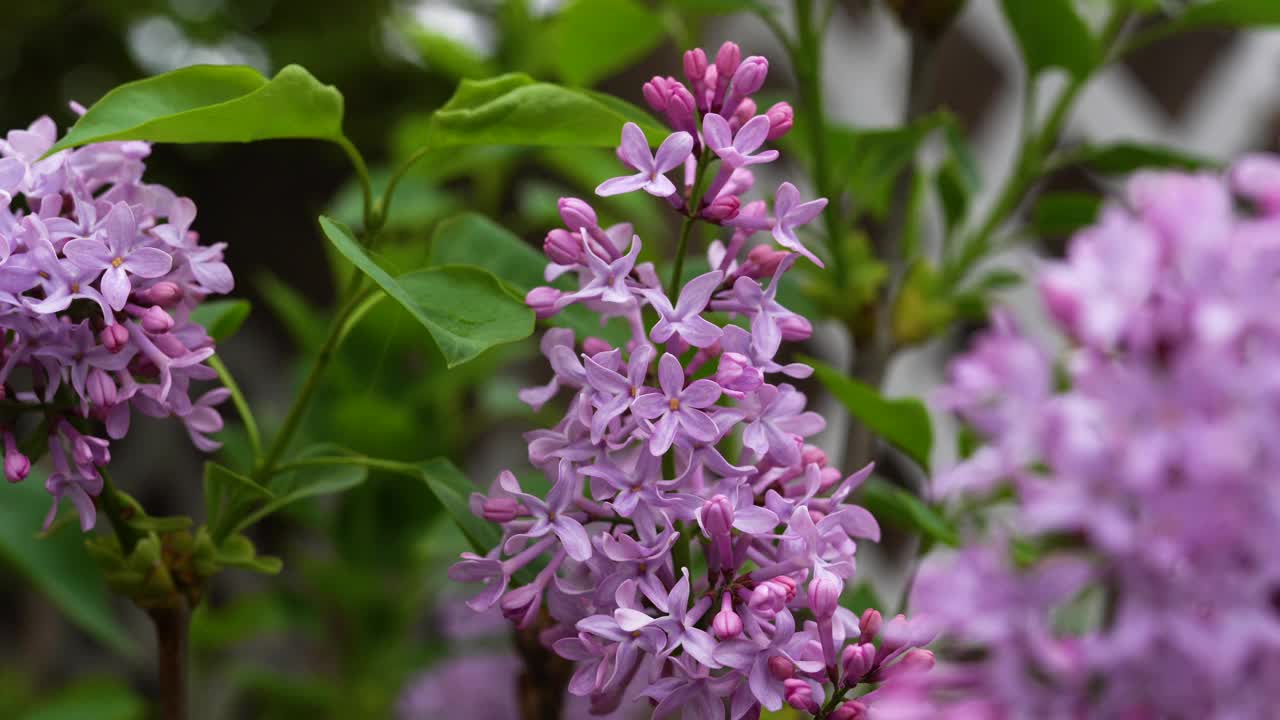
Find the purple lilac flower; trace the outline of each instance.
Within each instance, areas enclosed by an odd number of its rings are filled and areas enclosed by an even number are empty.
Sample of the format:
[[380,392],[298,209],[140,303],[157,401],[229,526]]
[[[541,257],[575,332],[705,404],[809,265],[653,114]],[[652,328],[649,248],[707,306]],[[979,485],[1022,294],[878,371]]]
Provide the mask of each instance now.
[[[215,379],[216,373],[203,362],[215,351],[204,330],[190,320],[191,311],[209,294],[230,292],[234,280],[222,259],[223,245],[201,246],[191,228],[196,205],[163,187],[142,182],[148,143],[111,141],[41,157],[57,140],[56,125],[43,117],[24,130],[11,130],[0,143],[0,312],[4,341],[0,349],[0,389],[6,397],[49,419],[48,446],[53,471],[44,484],[55,500],[45,525],[53,521],[61,498],[73,503],[85,531],[93,527],[102,480],[97,469],[109,462],[108,440],[125,436],[133,409],[155,417],[180,417],[197,447],[208,452],[219,446],[207,436],[221,429],[223,421],[215,408],[230,395],[225,389],[213,389],[191,401],[192,383]],[[6,478],[20,482],[30,471],[31,461],[18,448],[13,427],[3,427]],[[65,419],[74,415],[89,420],[91,430],[80,431]]]
[[[507,618],[524,628],[545,612],[540,639],[576,666],[568,691],[589,699],[593,712],[640,711],[646,716],[741,720],[789,705],[814,715],[827,697],[852,697],[859,684],[880,682],[884,673],[907,677],[927,669],[920,655],[907,655],[926,641],[911,634],[881,658],[870,643],[879,626],[862,632],[858,618],[837,604],[842,590],[854,578],[857,541],[879,539],[879,526],[868,511],[845,501],[872,468],[846,476],[805,440],[825,427],[823,417],[806,409],[806,396],[777,376],[806,377],[812,369],[781,358],[784,343],[808,338],[810,323],[780,304],[778,290],[802,251],[795,229],[812,219],[824,201],[799,204],[798,193],[781,192],[774,220],[763,201],[742,201],[754,182],[749,167],[777,157],[761,145],[784,134],[793,121],[789,105],[758,116],[752,94],[763,84],[768,62],[746,57],[730,42],[710,61],[702,50],[684,56],[690,88],[672,78],[655,78],[645,85],[645,98],[676,130],[653,157],[638,127],[626,126],[619,155],[639,174],[605,182],[599,194],[646,189],[688,218],[729,227],[733,238],[709,248],[711,269],[668,294],[651,264],[637,262],[642,243],[625,224],[625,233],[601,229],[596,212],[583,200],[564,198],[558,205],[564,226],[547,234],[548,278],[576,274],[579,289],[535,288],[526,300],[544,318],[576,304],[604,318],[623,317],[632,335],[617,347],[561,329],[548,330],[541,347],[554,372],[550,382],[520,394],[533,407],[547,407],[560,396],[567,404],[558,424],[528,433],[528,460],[553,482],[545,499],[523,492],[509,471],[501,473],[489,492],[471,497],[472,512],[502,529],[502,541],[483,556],[467,553],[449,572],[453,580],[485,585],[469,603],[478,610],[498,606]],[[695,149],[724,159],[703,198],[690,198]],[[749,245],[751,237],[773,227],[788,250]],[[868,703],[851,699],[837,711],[852,720]],[[684,194],[664,175],[683,164]],[[533,582],[519,585],[516,577],[545,559]],[[845,646],[857,655],[842,676]]]
[[965,548],[928,558],[914,586],[911,609],[941,630],[944,647],[954,648],[931,674],[893,675],[875,692],[878,717],[900,720],[919,718],[1263,718],[1275,713],[1280,683],[1280,614],[1275,603],[1280,582],[1280,454],[1276,450],[1280,328],[1273,310],[1280,299],[1280,230],[1275,223],[1280,186],[1276,157],[1255,154],[1222,175],[1143,171],[1129,180],[1125,202],[1106,206],[1096,225],[1074,236],[1065,260],[1048,264],[1039,281],[1049,316],[1073,343],[1059,362],[1002,317],[971,353],[954,362],[942,402],[984,438],[985,444],[937,480],[940,500],[960,497],[992,508],[988,533],[973,533]]

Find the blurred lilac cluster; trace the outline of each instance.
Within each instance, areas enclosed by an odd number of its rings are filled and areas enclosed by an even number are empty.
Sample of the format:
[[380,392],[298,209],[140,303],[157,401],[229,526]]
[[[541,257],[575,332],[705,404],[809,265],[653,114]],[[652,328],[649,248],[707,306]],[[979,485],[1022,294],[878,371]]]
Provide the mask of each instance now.
[[1237,163],[1227,175],[1144,172],[1133,176],[1122,199],[1104,208],[1098,223],[1074,237],[1064,261],[1049,264],[1039,282],[1050,317],[1073,343],[1060,364],[1001,317],[970,354],[954,362],[942,401],[986,439],[986,444],[937,481],[942,496],[991,501],[1012,490],[1012,506],[966,549],[928,563],[917,580],[911,608],[939,623],[947,646],[967,662],[946,663],[902,686],[894,699],[878,706],[887,718],[1274,718],[1280,697],[1280,464],[1280,283],[1280,158],[1254,155]]
[[[783,182],[770,217],[764,201],[740,201],[753,182],[749,165],[775,160],[778,152],[759,147],[789,130],[792,112],[784,103],[759,116],[750,97],[763,84],[768,62],[727,43],[711,64],[700,49],[685,54],[691,89],[671,78],[656,78],[645,86],[645,96],[676,130],[653,155],[639,126],[625,126],[618,157],[637,173],[602,183],[600,195],[640,190],[665,198],[683,216],[733,228],[728,247],[715,241],[708,250],[709,271],[689,280],[674,298],[664,291],[653,264],[637,262],[642,243],[626,223],[603,229],[589,204],[569,197],[559,204],[565,227],[546,236],[547,281],[572,272],[579,289],[536,288],[527,299],[543,318],[579,303],[603,318],[624,318],[633,335],[623,348],[561,328],[547,331],[541,347],[555,374],[546,386],[527,389],[520,397],[537,409],[563,391],[570,396],[566,415],[555,427],[529,433],[529,459],[552,483],[544,497],[525,492],[512,472],[502,472],[488,494],[471,498],[474,513],[503,527],[503,541],[485,557],[468,554],[449,571],[453,580],[488,584],[470,603],[477,611],[495,606],[522,627],[550,615],[542,640],[576,665],[569,692],[590,697],[593,710],[608,713],[628,699],[647,698],[655,717],[744,718],[787,705],[813,715],[849,720],[866,715],[866,699],[843,701],[856,687],[931,667],[928,631],[900,616],[885,623],[874,609],[858,618],[838,601],[853,573],[857,539],[879,539],[879,526],[867,510],[844,502],[872,468],[845,477],[807,440],[826,425],[787,378],[807,378],[812,368],[778,359],[781,343],[808,339],[813,327],[777,299],[783,278],[805,250],[794,231],[819,213],[826,200],[801,203],[797,189]],[[755,233],[768,230],[790,252],[747,243]],[[703,196],[693,199],[697,179],[719,163]],[[665,174],[683,167],[683,193]],[[511,579],[526,568],[532,581],[515,588]]]
[[218,447],[206,434],[219,430],[223,423],[215,408],[229,393],[219,388],[191,400],[191,382],[215,379],[215,372],[202,363],[214,353],[213,342],[189,314],[208,294],[229,292],[234,287],[231,272],[222,261],[223,245],[202,246],[190,228],[197,212],[193,203],[164,187],[141,181],[150,146],[141,142],[106,142],[43,156],[56,143],[56,126],[45,116],[24,130],[11,130],[0,144],[0,396],[0,431],[3,435],[5,476],[11,483],[23,480],[31,467],[15,436],[22,416],[39,416],[37,432],[46,434],[52,469],[45,486],[55,499],[45,526],[54,519],[60,498],[67,497],[77,508],[83,530],[95,526],[95,499],[103,485],[97,469],[110,460],[109,441],[126,435],[132,409],[154,417],[176,416],[183,421],[194,443],[204,451]]

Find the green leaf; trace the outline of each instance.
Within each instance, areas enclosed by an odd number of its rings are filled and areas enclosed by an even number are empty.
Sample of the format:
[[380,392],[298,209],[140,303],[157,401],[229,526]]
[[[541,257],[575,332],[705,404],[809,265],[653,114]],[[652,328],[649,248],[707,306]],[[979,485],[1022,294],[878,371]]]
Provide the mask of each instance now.
[[1050,68],[1059,67],[1079,78],[1093,70],[1101,56],[1099,45],[1088,26],[1076,11],[1072,0],[1002,0],[1001,5],[1022,53],[1029,75],[1033,77]]
[[471,493],[481,491],[459,469],[446,459],[433,459],[420,464],[423,479],[478,554],[486,554],[498,544],[502,536],[495,525],[475,516],[470,510],[469,499]]
[[884,397],[875,389],[857,380],[847,377],[835,369],[812,358],[804,358],[803,362],[813,365],[818,380],[848,409],[851,414],[882,438],[904,452],[927,471],[929,467],[933,438],[931,422],[926,408],[919,400],[912,398],[890,399]]
[[146,715],[146,704],[134,691],[115,679],[86,680],[56,692],[36,708],[19,716],[19,720],[83,720],[88,717],[97,720],[142,720]]
[[1254,27],[1280,24],[1280,4],[1272,0],[1216,0],[1191,5],[1186,11],[1173,22],[1177,30],[1186,30],[1211,27]]
[[241,327],[251,311],[251,305],[248,300],[238,299],[208,301],[202,303],[191,312],[191,320],[204,327],[207,333],[217,342],[221,342],[235,334]]
[[1145,168],[1167,168],[1192,170],[1216,167],[1218,163],[1212,159],[1168,147],[1132,142],[1119,142],[1103,145],[1086,146],[1071,153],[1067,158],[1073,163],[1082,165],[1103,174],[1124,174]]
[[450,368],[466,362],[489,348],[528,337],[533,331],[534,314],[518,299],[512,296],[492,274],[482,269],[464,266],[437,267],[413,272],[393,278],[365,253],[347,227],[322,216],[320,221],[323,231],[339,252],[377,283],[386,294],[404,306],[431,334]]
[[251,67],[198,65],[118,86],[92,105],[62,140],[52,147],[49,153],[86,144],[111,140],[142,140],[173,143],[246,142],[271,139],[298,138],[336,140],[342,137],[343,99],[335,87],[322,84],[301,66],[288,65],[269,81]]
[[71,620],[105,645],[122,654],[135,657],[140,653],[136,642],[123,628],[112,609],[108,594],[97,565],[84,547],[84,538],[77,528],[40,537],[42,521],[52,501],[39,478],[32,476],[22,483],[5,487],[0,502],[0,558],[17,570],[47,597],[62,609]]
[[544,256],[508,230],[482,215],[468,212],[446,220],[436,227],[431,244],[430,265],[473,265],[487,270],[502,280],[509,283],[522,293],[545,283],[542,272],[548,261]]
[[956,546],[959,542],[957,532],[945,518],[915,495],[877,476],[872,476],[859,489],[857,502],[871,512],[877,519],[902,529],[917,533],[928,542]]
[[206,461],[204,467],[203,482],[204,504],[206,515],[206,522],[214,539],[219,541],[227,534],[226,527],[233,518],[246,512],[255,502],[274,499],[274,494],[248,477],[212,461]]
[[759,0],[666,0],[665,5],[673,10],[691,13],[710,14],[730,14],[740,12],[753,12],[759,14],[774,14],[774,9],[766,3]]
[[624,101],[606,95],[539,82],[524,74],[510,74],[480,81],[464,80],[450,100],[431,117],[428,146],[439,148],[464,145],[567,146],[615,147],[619,141],[622,125],[629,121],[637,123],[645,132],[651,145],[658,145],[670,132],[644,111]]
[[662,22],[657,14],[633,0],[572,0],[557,16],[555,22],[555,58],[559,75],[572,85],[589,86],[643,58],[657,46],[665,34]]
[[249,570],[268,575],[278,574],[282,568],[282,561],[278,558],[258,555],[256,548],[250,539],[243,535],[238,534],[228,537],[217,549],[215,558],[221,565]]
[[1033,230],[1037,235],[1048,236],[1059,236],[1070,235],[1079,229],[1092,224],[1095,220],[1102,203],[1102,198],[1098,195],[1081,192],[1059,192],[1046,194],[1040,197],[1033,211],[1031,225]]
[[482,55],[467,45],[441,33],[435,32],[418,24],[413,20],[405,20],[409,27],[402,29],[405,35],[415,48],[429,70],[439,71],[453,78],[482,78],[493,74],[492,64]]
[[[296,502],[313,497],[343,492],[359,485],[367,478],[368,472],[366,468],[358,465],[318,465],[291,470],[276,476],[268,485],[273,496],[237,520],[224,537],[231,538],[268,516]],[[298,459],[346,453],[340,448],[326,443],[308,448],[298,455]]]

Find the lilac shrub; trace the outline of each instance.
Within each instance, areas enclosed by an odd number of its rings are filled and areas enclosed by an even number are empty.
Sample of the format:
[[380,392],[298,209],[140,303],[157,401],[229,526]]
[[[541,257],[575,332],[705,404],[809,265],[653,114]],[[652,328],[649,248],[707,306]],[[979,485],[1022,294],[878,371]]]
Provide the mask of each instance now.
[[[663,199],[689,223],[695,219],[732,231],[727,245],[715,240],[708,250],[709,270],[668,293],[651,263],[638,262],[642,243],[627,224],[603,228],[589,203],[568,197],[559,203],[565,226],[546,236],[547,279],[576,274],[578,290],[537,287],[526,300],[545,319],[577,303],[604,319],[623,318],[632,332],[623,348],[561,328],[547,331],[541,347],[555,374],[547,385],[525,390],[520,397],[536,409],[566,391],[568,410],[558,425],[528,434],[529,459],[553,485],[544,498],[525,492],[512,472],[502,472],[487,495],[472,496],[473,512],[502,527],[503,541],[484,557],[468,554],[449,571],[454,580],[488,585],[469,604],[478,611],[495,606],[522,628],[549,614],[543,642],[577,665],[568,691],[589,698],[595,712],[610,712],[628,700],[649,700],[654,717],[746,718],[787,705],[811,715],[849,720],[866,714],[863,701],[843,701],[858,685],[929,667],[926,630],[900,616],[886,623],[874,609],[859,618],[838,602],[854,572],[857,541],[879,539],[879,525],[866,509],[844,502],[871,471],[870,465],[847,477],[807,440],[826,426],[788,379],[809,377],[811,367],[779,359],[781,343],[808,339],[813,327],[777,299],[782,279],[801,255],[821,264],[795,232],[818,215],[826,200],[802,202],[798,189],[785,181],[776,191],[772,216],[763,200],[743,200],[755,181],[751,167],[777,159],[778,151],[759,148],[790,130],[793,110],[783,102],[761,115],[751,97],[764,83],[768,62],[726,42],[711,62],[701,49],[684,54],[689,84],[657,76],[643,87],[646,100],[675,129],[653,154],[641,127],[627,123],[617,155],[635,173],[604,181],[597,190],[601,196],[641,190]],[[784,251],[750,242],[767,231]],[[524,569],[533,580],[515,588],[512,579]]]
[[1123,198],[1104,209],[1096,225],[1075,236],[1064,261],[1050,263],[1039,278],[1048,315],[1073,344],[1059,363],[1002,317],[969,354],[953,362],[942,402],[985,438],[986,444],[936,482],[941,497],[977,500],[1012,495],[1012,503],[960,552],[931,559],[920,573],[910,607],[937,622],[957,660],[899,686],[900,692],[878,705],[884,718],[1257,718],[1274,716],[1280,677],[1280,456],[1280,330],[1275,309],[1280,301],[1280,157],[1252,156],[1237,163],[1227,175],[1143,171],[1130,180]]
[[109,441],[125,437],[133,410],[152,417],[179,417],[197,448],[208,451],[219,446],[206,435],[220,430],[223,423],[215,407],[230,395],[219,387],[192,400],[192,383],[217,378],[205,362],[214,352],[213,343],[202,327],[191,320],[191,312],[207,295],[226,293],[234,287],[231,272],[222,261],[223,244],[201,245],[190,227],[197,213],[194,203],[163,186],[142,182],[148,142],[105,142],[43,156],[57,140],[55,123],[45,116],[26,129],[10,131],[0,145],[0,328],[4,332],[0,354],[0,429],[4,444],[4,474],[10,483],[24,480],[32,463],[15,438],[24,415],[41,418],[32,441],[47,445],[52,470],[45,484],[54,501],[44,525],[52,523],[62,497],[74,504],[85,532],[96,525],[95,500],[104,486],[98,469],[110,461]]

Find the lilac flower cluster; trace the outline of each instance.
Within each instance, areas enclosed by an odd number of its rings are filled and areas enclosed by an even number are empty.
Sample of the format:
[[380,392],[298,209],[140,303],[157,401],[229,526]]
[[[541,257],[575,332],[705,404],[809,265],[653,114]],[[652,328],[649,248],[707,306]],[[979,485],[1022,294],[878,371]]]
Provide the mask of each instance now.
[[[570,397],[566,414],[555,427],[529,433],[529,459],[552,483],[544,498],[524,491],[512,472],[502,472],[487,495],[473,495],[472,511],[503,528],[503,541],[484,557],[468,554],[450,570],[451,579],[488,585],[470,604],[478,611],[495,606],[522,628],[547,615],[543,641],[577,666],[568,690],[591,699],[593,711],[610,712],[628,699],[648,699],[655,717],[744,718],[787,705],[812,715],[850,720],[866,714],[864,700],[841,701],[861,683],[876,682],[931,666],[926,630],[900,616],[886,623],[874,609],[859,618],[838,602],[853,572],[857,539],[878,540],[879,526],[867,510],[844,502],[871,470],[870,465],[845,478],[808,439],[826,426],[822,416],[805,410],[806,396],[784,380],[810,376],[811,367],[779,360],[781,342],[807,339],[813,327],[778,301],[781,280],[801,254],[817,261],[799,242],[795,229],[817,216],[826,200],[803,202],[789,182],[778,188],[771,218],[764,202],[740,200],[754,180],[749,166],[774,160],[778,152],[759,147],[789,130],[792,110],[782,103],[760,116],[750,96],[763,85],[768,63],[726,43],[711,64],[700,49],[684,55],[689,87],[672,78],[653,78],[644,95],[675,129],[653,156],[639,126],[626,125],[618,155],[636,174],[608,180],[597,191],[602,195],[639,190],[664,198],[684,216],[733,229],[732,239],[709,247],[710,271],[686,282],[674,298],[665,293],[652,263],[638,263],[641,242],[626,224],[602,228],[588,203],[567,197],[559,205],[565,227],[546,236],[547,280],[575,273],[579,289],[535,288],[527,301],[544,318],[579,303],[603,318],[623,317],[633,333],[623,348],[561,328],[547,331],[541,346],[555,373],[547,385],[522,391],[521,398],[537,410],[564,390]],[[747,244],[755,233],[767,230],[785,250]],[[699,175],[719,164],[703,196],[692,198]],[[665,174],[683,167],[682,192]],[[522,571],[533,580],[515,588],[512,579]]]
[[940,494],[990,499],[1012,489],[1012,507],[969,547],[951,556],[932,559],[919,576],[911,608],[939,623],[947,643],[969,662],[947,663],[879,706],[888,718],[1273,718],[1280,703],[1280,455],[1280,327],[1275,310],[1280,300],[1280,158],[1262,155],[1243,158],[1227,175],[1143,172],[1132,177],[1123,198],[1104,209],[1097,224],[1074,237],[1065,260],[1049,264],[1039,283],[1051,319],[1073,342],[1061,364],[1000,317],[971,353],[955,362],[941,400],[987,439],[987,443],[937,482]]
[[197,212],[193,203],[166,188],[141,181],[150,145],[140,142],[99,143],[42,157],[56,142],[56,126],[45,116],[24,130],[11,130],[0,144],[0,384],[0,431],[4,445],[4,473],[9,482],[21,482],[30,472],[30,459],[20,450],[16,435],[23,416],[40,416],[38,432],[46,433],[52,470],[45,485],[54,498],[45,527],[55,518],[60,498],[67,497],[77,508],[84,531],[95,526],[95,499],[103,485],[97,469],[110,462],[109,441],[126,435],[132,409],[154,417],[176,416],[183,421],[195,445],[206,451],[219,446],[205,435],[223,427],[215,407],[229,396],[224,388],[190,399],[191,382],[214,379],[217,373],[202,363],[214,353],[212,340],[190,318],[191,311],[210,293],[227,293],[233,288],[233,276],[222,261],[223,243],[204,247],[190,228]]

